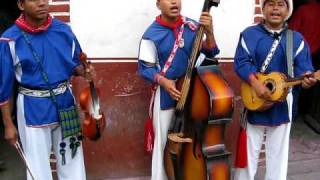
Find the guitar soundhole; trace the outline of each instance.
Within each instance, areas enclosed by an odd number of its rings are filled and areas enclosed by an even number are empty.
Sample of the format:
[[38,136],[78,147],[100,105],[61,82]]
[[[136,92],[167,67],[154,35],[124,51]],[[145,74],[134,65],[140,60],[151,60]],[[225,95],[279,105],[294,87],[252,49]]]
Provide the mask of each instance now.
[[266,80],[265,82],[265,86],[272,92],[276,91],[275,90],[275,82],[274,81],[270,79],[271,80]]

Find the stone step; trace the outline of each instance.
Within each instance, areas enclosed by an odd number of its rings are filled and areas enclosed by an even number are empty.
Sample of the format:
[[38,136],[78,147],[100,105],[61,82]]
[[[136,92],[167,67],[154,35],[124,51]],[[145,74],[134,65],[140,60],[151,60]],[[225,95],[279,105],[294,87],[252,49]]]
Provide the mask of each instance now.
[[[304,175],[308,175],[306,177],[310,179],[302,178],[304,180],[317,180],[320,174],[319,170],[320,164],[320,157],[316,159],[307,159],[296,161],[289,161],[288,170],[288,179],[300,180],[302,180],[297,177],[304,177]],[[256,180],[262,180],[264,179],[265,171],[265,166],[263,165],[258,168],[258,171],[256,175]]]

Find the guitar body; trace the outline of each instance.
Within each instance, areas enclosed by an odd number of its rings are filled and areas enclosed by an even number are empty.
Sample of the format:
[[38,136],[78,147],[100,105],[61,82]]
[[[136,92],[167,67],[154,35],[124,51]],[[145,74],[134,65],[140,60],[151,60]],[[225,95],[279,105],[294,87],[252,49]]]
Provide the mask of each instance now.
[[273,103],[271,102],[282,102],[285,100],[289,90],[288,86],[286,86],[286,82],[287,78],[283,73],[276,72],[272,72],[268,74],[257,73],[256,75],[258,80],[264,85],[271,91],[271,96],[270,100],[263,99],[258,97],[255,91],[248,83],[244,82],[241,83],[241,95],[243,102],[244,106],[248,109],[252,111],[257,111],[264,110],[271,106]]

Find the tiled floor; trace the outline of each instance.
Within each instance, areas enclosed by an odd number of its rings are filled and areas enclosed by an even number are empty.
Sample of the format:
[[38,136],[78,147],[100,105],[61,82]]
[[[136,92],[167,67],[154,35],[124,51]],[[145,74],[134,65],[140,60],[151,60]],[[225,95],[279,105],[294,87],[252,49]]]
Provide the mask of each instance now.
[[[299,117],[293,123],[291,132],[290,149],[289,159],[288,174],[288,180],[316,180],[320,179],[320,135],[315,133],[308,127],[303,122],[303,118]],[[265,167],[260,165],[256,178],[258,180],[263,180],[264,178]]]
[[[289,165],[288,170],[288,180],[318,180],[320,176],[320,135],[316,134],[311,130],[303,123],[301,118],[298,118],[294,123],[292,127],[291,139],[290,146]],[[21,180],[25,179],[25,172],[23,164],[19,157],[14,148],[9,146],[3,139],[3,129],[0,129],[0,159],[5,161],[6,165],[6,169],[0,170],[0,180]],[[259,167],[258,172],[256,178],[258,180],[263,180],[265,168],[263,165]],[[134,178],[124,179],[126,180],[148,180],[150,177],[136,177]],[[121,180],[119,179],[107,179],[110,180]],[[87,180],[92,180],[89,176]]]

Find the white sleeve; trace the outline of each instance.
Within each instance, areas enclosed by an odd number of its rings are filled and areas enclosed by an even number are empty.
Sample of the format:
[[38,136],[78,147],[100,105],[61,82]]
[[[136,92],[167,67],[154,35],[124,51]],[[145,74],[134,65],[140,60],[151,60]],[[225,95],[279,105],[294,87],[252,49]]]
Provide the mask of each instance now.
[[150,63],[158,63],[158,59],[156,46],[155,45],[153,41],[149,40],[142,39],[140,43],[139,57],[139,61],[140,60]]
[[296,57],[305,47],[304,48],[305,44],[304,46],[304,41],[301,41],[301,42],[297,51],[296,52],[294,57]]

